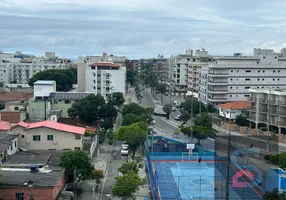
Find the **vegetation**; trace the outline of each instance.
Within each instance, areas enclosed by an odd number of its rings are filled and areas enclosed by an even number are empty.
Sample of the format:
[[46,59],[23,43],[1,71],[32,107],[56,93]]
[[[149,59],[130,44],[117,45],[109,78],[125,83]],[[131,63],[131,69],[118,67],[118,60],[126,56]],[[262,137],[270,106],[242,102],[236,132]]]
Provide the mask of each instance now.
[[280,154],[274,155],[268,155],[264,156],[264,159],[270,162],[275,165],[280,167],[281,169],[286,170],[286,152],[281,152]]
[[73,84],[76,84],[77,82],[77,72],[75,68],[70,68],[72,69],[52,69],[39,72],[34,75],[30,80],[28,84],[31,86],[38,80],[52,80],[56,81],[56,87],[57,91],[69,91],[73,89]]
[[[79,150],[74,150],[76,151],[72,151],[66,152],[61,155],[60,162],[60,166],[65,168],[69,176],[74,180],[74,178],[77,178],[79,180],[87,180],[92,178],[92,173],[94,169],[94,167],[91,163],[91,161],[88,155],[84,152]],[[74,177],[74,170],[76,173],[76,177]]]
[[98,187],[101,182],[101,181],[104,177],[104,171],[100,169],[95,169],[92,173],[92,180],[95,180],[96,186],[96,190],[98,190]]
[[104,98],[100,95],[96,95],[92,94],[72,104],[72,107],[68,109],[68,113],[70,117],[75,118],[79,118],[85,122],[89,124],[93,124],[97,121],[101,120],[103,122],[110,120],[109,122],[113,122],[115,119],[117,115],[117,111],[114,106],[113,106],[106,104]]
[[[205,112],[207,112],[207,108],[206,107],[203,103],[198,101],[199,100],[193,99],[194,100],[189,99],[185,101],[186,102],[181,103],[181,109],[184,109],[182,110],[189,112],[187,113],[191,113],[192,111],[192,106],[193,108],[193,116],[197,116],[195,115]],[[192,105],[193,102],[193,107]]]
[[163,102],[163,95],[168,91],[167,86],[165,83],[158,83],[160,82],[156,83],[156,87],[155,85],[156,89],[155,87],[156,93],[162,94],[161,95],[161,102]]
[[119,106],[122,106],[125,101],[125,99],[122,93],[120,92],[115,92],[107,96],[107,100],[109,105],[121,107]]
[[268,192],[268,190],[263,196],[263,200],[286,200],[286,191],[284,191],[281,193],[279,193],[278,189],[274,189],[272,192]]
[[4,87],[5,85],[5,83],[4,82],[0,82],[0,87]]
[[184,110],[182,110],[181,113],[180,118],[182,121],[183,122],[181,126],[182,126],[187,123],[187,121],[191,119],[191,113],[188,112]]
[[122,173],[122,175],[125,175],[129,173],[134,173],[138,174],[140,168],[144,167],[143,166],[140,162],[136,161],[131,161],[133,162],[122,163],[120,167],[119,166],[118,171]]
[[245,117],[241,115],[237,115],[235,119],[235,123],[239,126],[247,126],[247,121],[246,117]]
[[[154,108],[144,108],[138,104],[134,103],[130,103],[130,104],[124,106],[122,110],[123,120],[122,125],[127,126],[133,123],[140,122],[145,122],[151,123],[153,119],[152,117],[153,111],[154,113]],[[134,117],[134,119],[131,118]]]
[[132,172],[133,173],[128,173],[122,176],[118,176],[116,179],[116,181],[112,188],[112,194],[115,196],[122,197],[126,197],[130,198],[134,200],[136,199],[133,194],[137,191],[139,190],[139,186],[143,184],[143,181],[136,173]]
[[194,126],[191,126],[187,127],[181,126],[181,132],[190,137],[191,137],[191,135],[198,140],[198,144],[200,144],[200,141],[209,137],[215,137],[217,131],[212,127],[212,123],[211,116],[207,113],[202,113],[202,115],[196,117],[194,121]]
[[108,143],[111,145],[113,144],[114,140],[115,133],[111,130],[113,129],[109,129],[107,132]]
[[138,123],[134,123],[128,126],[121,126],[118,130],[116,134],[116,138],[120,140],[124,141],[128,144],[132,154],[133,159],[135,157],[135,153],[137,149],[146,139],[146,133],[148,129],[148,128],[144,122],[140,122]]
[[137,73],[133,68],[133,66],[128,67],[128,65],[126,65],[127,67],[126,74],[126,78],[127,84],[128,82],[131,86],[135,86],[137,81],[138,74]]
[[163,106],[163,110],[166,114],[166,118],[169,119],[170,115],[170,114],[172,111],[172,105],[171,104],[167,104]]

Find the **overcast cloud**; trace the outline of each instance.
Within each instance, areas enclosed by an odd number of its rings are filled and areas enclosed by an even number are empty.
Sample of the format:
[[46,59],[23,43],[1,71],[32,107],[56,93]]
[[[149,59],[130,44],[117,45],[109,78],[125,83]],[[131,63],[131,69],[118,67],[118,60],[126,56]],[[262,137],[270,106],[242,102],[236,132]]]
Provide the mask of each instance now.
[[235,52],[240,52],[251,55],[253,47],[266,48],[272,48],[278,51],[286,45],[286,12],[286,0],[242,0],[238,1],[224,0],[0,0],[0,50],[7,52],[14,52],[18,50],[39,55],[43,55],[45,51],[55,51],[59,56],[64,57],[76,58],[80,55],[97,55],[103,52],[126,56],[130,58],[154,57],[158,54],[169,56],[184,52],[187,49],[195,49],[204,48],[214,55],[230,55]]

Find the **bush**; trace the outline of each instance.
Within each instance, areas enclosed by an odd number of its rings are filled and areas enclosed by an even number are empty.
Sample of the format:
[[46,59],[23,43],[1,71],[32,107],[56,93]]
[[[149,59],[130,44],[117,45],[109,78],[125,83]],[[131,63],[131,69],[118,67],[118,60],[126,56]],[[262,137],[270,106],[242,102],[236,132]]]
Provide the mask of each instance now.
[[108,144],[112,145],[114,141],[114,135],[115,135],[113,131],[111,130],[110,130],[107,132]]
[[268,130],[267,127],[261,127],[260,130],[263,131],[267,131]]
[[105,138],[105,132],[101,132],[103,131],[99,132],[99,143],[102,144],[104,142]]
[[86,131],[84,134],[85,137],[95,137],[96,133],[94,132],[90,132]]

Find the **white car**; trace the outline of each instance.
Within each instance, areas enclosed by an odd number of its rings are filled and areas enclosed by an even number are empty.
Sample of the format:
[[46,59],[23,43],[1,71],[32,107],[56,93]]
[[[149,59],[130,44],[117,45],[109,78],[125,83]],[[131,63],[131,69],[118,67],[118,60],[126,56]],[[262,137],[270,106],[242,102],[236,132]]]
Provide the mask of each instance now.
[[180,121],[181,120],[181,116],[180,115],[176,115],[174,118],[175,120]]
[[126,146],[124,147],[122,147],[121,151],[121,155],[126,156],[128,156],[129,152],[128,147]]
[[175,106],[172,106],[172,111],[176,111],[177,110]]
[[121,146],[122,148],[125,147],[129,148],[129,145],[125,142],[127,141],[123,141]]

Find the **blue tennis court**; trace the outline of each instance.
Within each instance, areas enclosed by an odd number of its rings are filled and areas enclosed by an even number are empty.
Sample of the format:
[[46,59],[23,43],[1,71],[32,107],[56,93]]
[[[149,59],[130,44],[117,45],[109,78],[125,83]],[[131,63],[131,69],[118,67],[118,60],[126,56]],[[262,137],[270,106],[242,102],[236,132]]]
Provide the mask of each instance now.
[[[172,162],[152,161],[152,172],[156,179],[157,187],[158,187],[159,199],[163,200],[182,199],[180,200],[211,199],[225,199],[225,194],[226,182],[225,180],[227,168],[227,163],[223,162],[203,162],[199,164],[196,162]],[[235,188],[229,187],[230,199],[262,199],[248,183],[245,188]],[[237,172],[231,167],[230,174],[232,176]]]

